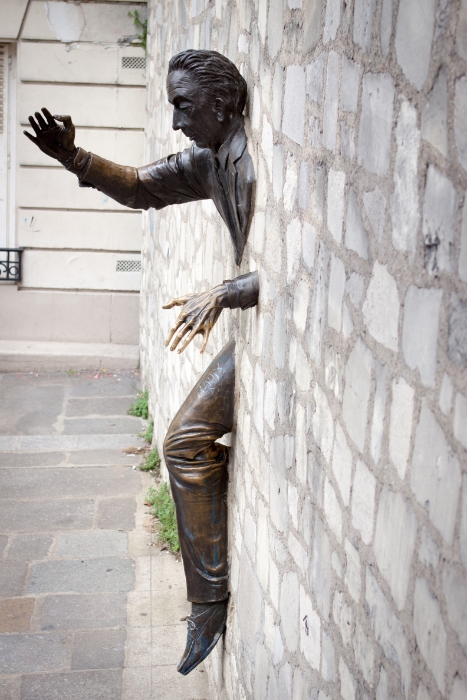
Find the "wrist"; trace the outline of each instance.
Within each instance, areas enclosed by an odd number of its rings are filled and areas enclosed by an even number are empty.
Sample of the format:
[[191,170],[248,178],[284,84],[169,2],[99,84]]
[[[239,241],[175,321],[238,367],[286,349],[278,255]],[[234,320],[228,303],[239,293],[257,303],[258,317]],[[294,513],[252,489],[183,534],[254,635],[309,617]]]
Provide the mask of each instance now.
[[230,308],[230,303],[227,285],[224,282],[215,288],[216,296],[216,306],[223,308]]

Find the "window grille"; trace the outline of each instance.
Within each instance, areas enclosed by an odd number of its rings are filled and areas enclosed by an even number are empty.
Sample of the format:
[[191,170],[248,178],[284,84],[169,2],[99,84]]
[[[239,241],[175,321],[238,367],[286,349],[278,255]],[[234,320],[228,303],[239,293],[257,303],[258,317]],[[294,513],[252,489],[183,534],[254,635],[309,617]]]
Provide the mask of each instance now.
[[6,61],[6,49],[5,45],[0,44],[0,134],[4,133],[4,96],[6,81],[6,72],[7,68]]
[[126,56],[122,58],[122,68],[127,69],[146,69],[146,57],[136,56]]
[[141,261],[137,260],[117,260],[116,272],[141,272]]

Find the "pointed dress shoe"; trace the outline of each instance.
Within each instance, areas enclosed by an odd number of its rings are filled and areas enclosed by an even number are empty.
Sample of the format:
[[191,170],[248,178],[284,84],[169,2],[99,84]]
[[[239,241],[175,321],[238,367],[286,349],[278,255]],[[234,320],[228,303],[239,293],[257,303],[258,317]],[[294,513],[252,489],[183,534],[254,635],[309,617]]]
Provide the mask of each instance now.
[[207,657],[218,641],[224,630],[226,625],[227,611],[227,600],[221,602],[206,604],[193,604],[192,609],[192,613],[187,619],[188,627],[186,648],[177,668],[182,675],[187,675]]

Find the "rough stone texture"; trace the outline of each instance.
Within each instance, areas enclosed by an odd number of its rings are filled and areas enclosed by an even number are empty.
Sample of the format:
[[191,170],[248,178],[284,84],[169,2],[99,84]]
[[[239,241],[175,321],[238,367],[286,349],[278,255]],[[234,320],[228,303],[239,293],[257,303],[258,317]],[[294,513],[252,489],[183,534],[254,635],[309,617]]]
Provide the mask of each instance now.
[[397,284],[385,267],[376,262],[362,309],[363,317],[370,333],[376,340],[392,350],[398,351],[398,343],[399,302]]
[[430,63],[431,47],[435,19],[434,15],[435,5],[434,0],[407,0],[400,4],[397,19],[395,46],[398,61],[407,78],[417,90],[421,90],[427,78]]
[[467,99],[467,77],[462,77],[456,82],[455,103],[455,114],[454,130],[456,145],[458,150],[457,154],[460,162],[464,169],[467,170],[467,119],[466,115]]
[[342,413],[349,434],[361,452],[363,452],[367,422],[367,412],[370,393],[370,386],[373,358],[367,346],[359,339],[351,353],[345,371],[345,386]]
[[448,351],[449,358],[453,363],[463,366],[467,365],[467,304],[462,301],[457,294],[453,293],[451,296],[449,324]]
[[437,275],[442,269],[452,272],[454,268],[453,251],[454,235],[457,217],[458,201],[455,189],[450,181],[439,172],[434,166],[430,165],[428,169],[423,212],[423,231],[425,247],[425,261],[427,269],[430,274]]
[[436,289],[420,289],[412,284],[407,291],[404,306],[404,319],[402,337],[402,347],[404,358],[410,368],[419,370],[422,383],[426,386],[434,386],[437,366],[437,347],[440,311],[442,298],[442,290]]
[[392,401],[390,417],[389,436],[389,452],[390,458],[397,471],[398,475],[402,480],[405,476],[410,449],[412,430],[413,409],[414,399],[414,389],[402,378],[393,380],[392,393]]
[[300,66],[296,65],[287,67],[285,87],[284,106],[282,129],[284,134],[300,145],[303,145],[305,118],[305,70]]
[[447,123],[448,107],[448,90],[446,73],[444,69],[440,69],[422,112],[421,121],[421,132],[422,138],[426,140],[440,152],[446,158],[448,154],[448,127]]
[[425,578],[418,578],[415,585],[414,602],[414,629],[417,641],[428,668],[433,673],[440,692],[444,694],[445,684],[444,678],[446,658],[446,633],[442,619],[439,604],[431,593],[428,582]]
[[387,74],[376,74],[368,73],[363,77],[362,88],[362,111],[360,122],[358,141],[358,162],[370,172],[381,176],[385,175],[389,166],[393,103],[394,99],[394,84],[391,76]]

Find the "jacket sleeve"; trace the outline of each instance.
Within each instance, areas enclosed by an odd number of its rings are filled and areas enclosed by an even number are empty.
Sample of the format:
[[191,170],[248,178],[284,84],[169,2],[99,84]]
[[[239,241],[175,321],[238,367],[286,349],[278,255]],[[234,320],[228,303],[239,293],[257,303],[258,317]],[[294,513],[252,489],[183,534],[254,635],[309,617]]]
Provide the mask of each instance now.
[[123,205],[135,209],[162,208],[168,205],[204,199],[209,196],[205,191],[196,175],[196,171],[192,149],[187,149],[183,152],[171,155],[150,165],[139,168],[119,165],[79,148],[78,152],[71,162],[66,163],[67,169],[77,175],[81,187],[92,187],[102,192]]

